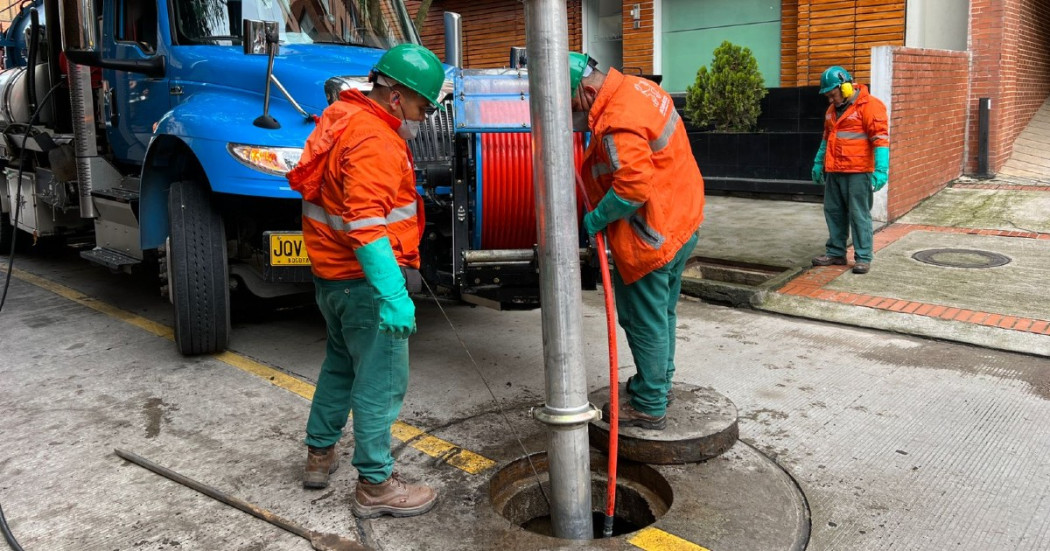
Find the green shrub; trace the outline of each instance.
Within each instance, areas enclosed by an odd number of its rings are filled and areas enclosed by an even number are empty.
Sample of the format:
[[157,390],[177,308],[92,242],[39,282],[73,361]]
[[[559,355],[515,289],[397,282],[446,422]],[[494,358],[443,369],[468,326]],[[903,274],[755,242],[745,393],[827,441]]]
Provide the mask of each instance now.
[[695,126],[712,127],[717,131],[744,132],[754,129],[760,112],[760,101],[767,93],[756,59],[749,48],[737,46],[725,40],[714,52],[714,58],[710,70],[704,65],[697,72],[695,84],[687,88],[685,114]]

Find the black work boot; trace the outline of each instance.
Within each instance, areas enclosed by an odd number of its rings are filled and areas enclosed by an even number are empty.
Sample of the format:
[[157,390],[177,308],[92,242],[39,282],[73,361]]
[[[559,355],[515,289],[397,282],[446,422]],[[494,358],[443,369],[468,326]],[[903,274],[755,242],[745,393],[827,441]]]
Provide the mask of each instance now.
[[812,265],[817,266],[842,265],[846,265],[847,261],[845,257],[836,257],[832,256],[822,255],[812,259]]
[[864,262],[856,262],[851,271],[856,274],[867,274],[870,270],[870,263]]
[[[626,400],[620,405],[618,423],[619,427],[636,427],[651,430],[663,430],[666,426],[666,414],[662,416],[655,416],[644,413],[637,410],[630,404],[630,400]],[[602,409],[603,420],[610,421],[610,406],[607,402]]]
[[308,449],[308,455],[303,477],[303,487],[309,489],[322,489],[327,487],[329,483],[329,475],[337,470],[339,466],[339,460],[335,445],[322,448],[317,448],[310,446]]
[[357,518],[370,519],[385,515],[397,517],[408,517],[426,513],[436,504],[437,494],[431,487],[421,484],[417,485],[406,483],[396,471],[387,480],[380,483],[372,483],[359,478],[352,502],[352,512]]

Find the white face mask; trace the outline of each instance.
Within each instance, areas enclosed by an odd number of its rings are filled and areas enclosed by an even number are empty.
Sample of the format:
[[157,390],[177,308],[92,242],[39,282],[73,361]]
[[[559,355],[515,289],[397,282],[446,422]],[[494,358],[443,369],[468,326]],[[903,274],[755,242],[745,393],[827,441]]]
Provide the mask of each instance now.
[[408,142],[418,136],[420,125],[420,121],[408,121],[403,119],[397,130],[398,135]]

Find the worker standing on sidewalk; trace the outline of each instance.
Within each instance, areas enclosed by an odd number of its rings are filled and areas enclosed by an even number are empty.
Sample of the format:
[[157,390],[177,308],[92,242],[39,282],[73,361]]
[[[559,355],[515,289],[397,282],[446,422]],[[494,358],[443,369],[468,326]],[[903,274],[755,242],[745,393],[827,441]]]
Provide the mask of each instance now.
[[852,269],[853,273],[864,274],[869,271],[873,252],[873,230],[871,214],[873,193],[886,185],[888,179],[889,157],[889,137],[887,112],[883,102],[871,95],[865,85],[855,85],[849,73],[840,66],[832,66],[822,73],[820,92],[828,98],[830,104],[825,117],[823,139],[814,160],[812,178],[818,185],[823,181],[825,186],[824,211],[829,233],[825,254],[811,260],[814,266],[847,265],[846,248],[847,239],[852,231],[855,263]]
[[592,134],[582,166],[582,175],[593,210],[584,217],[583,225],[589,236],[605,229],[616,269],[612,273],[619,323],[624,328],[635,363],[636,374],[628,379],[626,388],[629,399],[620,405],[619,424],[657,430],[666,427],[666,409],[673,397],[671,393],[675,350],[676,310],[685,263],[695,248],[703,216],[704,190],[702,175],[693,156],[687,133],[670,95],[647,79],[623,74],[613,68],[605,75],[588,55],[572,52],[569,59],[572,110],[587,115],[587,125]]
[[351,411],[353,415],[354,452],[352,462],[359,474],[351,509],[357,517],[371,518],[381,515],[408,516],[426,513],[436,502],[436,492],[427,486],[409,484],[393,471],[391,428],[399,414],[407,388],[409,371],[408,336],[416,331],[414,305],[406,289],[406,269],[419,269],[418,247],[424,226],[421,200],[416,190],[413,163],[406,141],[412,138],[428,110],[437,105],[445,76],[441,63],[431,51],[414,44],[400,44],[383,55],[369,77],[374,86],[367,96],[356,90],[343,91],[336,102],[328,107],[306,143],[299,165],[287,175],[292,188],[303,194],[303,235],[314,275],[316,300],[327,325],[327,345],[306,428],[308,451],[303,483],[305,488],[324,488],[338,465],[336,446]]

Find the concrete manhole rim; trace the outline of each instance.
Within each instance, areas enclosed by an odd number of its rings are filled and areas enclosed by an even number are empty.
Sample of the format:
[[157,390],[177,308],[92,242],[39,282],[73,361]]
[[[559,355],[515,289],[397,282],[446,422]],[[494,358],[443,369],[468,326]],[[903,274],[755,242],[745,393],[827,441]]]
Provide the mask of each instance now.
[[[1013,260],[1009,257],[1000,253],[976,249],[950,248],[939,248],[918,251],[911,255],[912,259],[922,263],[940,267],[945,267],[963,269],[986,269],[1004,266]],[[951,262],[935,258],[941,255],[953,255],[951,254],[976,256],[983,258],[985,262],[973,263]]]

